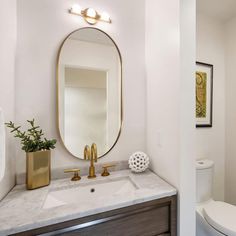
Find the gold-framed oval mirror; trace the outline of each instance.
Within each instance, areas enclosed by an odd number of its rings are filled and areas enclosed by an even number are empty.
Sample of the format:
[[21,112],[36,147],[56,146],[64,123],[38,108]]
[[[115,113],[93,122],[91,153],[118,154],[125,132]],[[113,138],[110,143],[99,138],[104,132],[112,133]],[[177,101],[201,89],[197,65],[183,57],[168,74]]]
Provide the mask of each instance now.
[[120,52],[114,40],[106,33],[99,29],[91,27],[85,27],[77,30],[68,35],[62,44],[59,50],[57,64],[57,116],[59,133],[62,141],[66,149],[74,156],[78,158],[83,159],[85,145],[89,145],[96,143],[99,158],[107,154],[115,145],[119,138],[122,124],[122,65]]

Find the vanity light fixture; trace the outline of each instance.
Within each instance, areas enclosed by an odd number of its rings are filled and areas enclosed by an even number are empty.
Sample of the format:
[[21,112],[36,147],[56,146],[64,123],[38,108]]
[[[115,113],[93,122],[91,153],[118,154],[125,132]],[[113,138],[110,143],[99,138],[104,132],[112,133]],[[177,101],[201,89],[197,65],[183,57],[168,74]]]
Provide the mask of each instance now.
[[101,21],[109,23],[111,23],[110,15],[105,12],[101,13],[103,14],[98,14],[98,12],[92,8],[87,8],[83,10],[82,9],[79,5],[73,5],[69,11],[70,14],[78,15],[83,17],[86,22],[92,25],[96,24],[98,22],[96,21]]

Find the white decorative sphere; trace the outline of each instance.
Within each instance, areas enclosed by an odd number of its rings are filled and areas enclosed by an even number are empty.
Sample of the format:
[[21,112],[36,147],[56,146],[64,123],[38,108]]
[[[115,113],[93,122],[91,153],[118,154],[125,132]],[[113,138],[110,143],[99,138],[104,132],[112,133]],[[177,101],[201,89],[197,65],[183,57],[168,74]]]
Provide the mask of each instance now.
[[138,152],[133,153],[130,157],[129,160],[129,167],[132,171],[137,172],[142,172],[144,171],[148,168],[149,164],[149,157],[143,152],[138,151]]

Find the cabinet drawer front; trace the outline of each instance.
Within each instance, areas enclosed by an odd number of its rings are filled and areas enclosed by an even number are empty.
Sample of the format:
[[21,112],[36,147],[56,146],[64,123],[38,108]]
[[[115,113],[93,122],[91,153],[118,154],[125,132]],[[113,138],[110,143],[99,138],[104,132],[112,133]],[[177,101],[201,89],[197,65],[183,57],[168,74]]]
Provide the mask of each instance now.
[[104,221],[93,226],[76,230],[75,231],[62,233],[61,235],[74,236],[74,235],[85,236],[89,236],[93,235],[100,236],[121,236],[119,235],[128,236],[140,236],[138,235],[147,236],[152,236],[161,234],[169,231],[170,226],[169,225],[170,220],[169,219],[169,206],[163,206],[161,207],[151,207],[144,209],[140,212],[135,212],[127,214],[122,214],[111,217],[104,222]]

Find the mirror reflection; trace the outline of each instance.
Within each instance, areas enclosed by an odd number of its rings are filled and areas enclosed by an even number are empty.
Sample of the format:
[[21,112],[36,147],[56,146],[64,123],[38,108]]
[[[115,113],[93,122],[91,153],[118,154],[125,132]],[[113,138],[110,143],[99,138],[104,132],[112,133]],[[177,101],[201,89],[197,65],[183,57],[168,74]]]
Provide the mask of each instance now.
[[58,60],[58,76],[57,80],[58,84],[58,120],[60,136],[67,150],[73,155],[79,158],[83,159],[83,153],[85,145],[90,145],[95,142],[98,149],[98,157],[103,156],[112,149],[118,139],[120,132],[122,119],[121,88],[121,60],[119,51],[113,40],[106,33],[94,28],[82,28],[70,34],[63,43],[60,50]]

